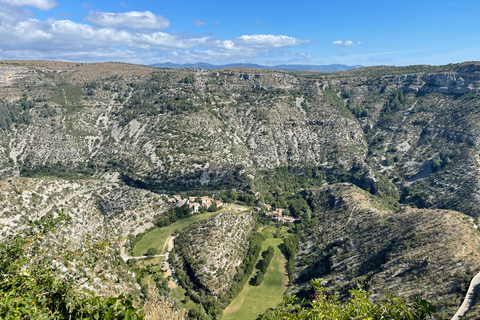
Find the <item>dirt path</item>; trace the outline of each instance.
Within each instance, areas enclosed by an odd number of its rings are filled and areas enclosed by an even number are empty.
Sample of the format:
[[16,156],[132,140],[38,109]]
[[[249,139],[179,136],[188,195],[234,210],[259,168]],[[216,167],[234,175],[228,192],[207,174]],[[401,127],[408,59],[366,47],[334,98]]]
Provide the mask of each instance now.
[[120,246],[120,255],[121,257],[125,262],[130,259],[138,260],[142,259],[151,258],[163,257],[167,258],[169,254],[169,250],[167,253],[163,254],[156,255],[152,256],[130,256],[125,253],[125,246],[123,241]]
[[[166,249],[166,254],[169,254],[172,249],[173,249],[174,243],[174,238],[175,237],[172,236],[168,237],[162,249],[162,252],[165,252],[165,248]],[[166,248],[164,247],[168,247]]]
[[120,255],[121,257],[125,262],[130,259],[138,260],[143,259],[150,258],[154,258],[161,257],[168,258],[169,255],[174,246],[174,238],[175,237],[172,236],[168,237],[163,247],[163,250],[168,249],[165,253],[157,255],[151,256],[129,256],[129,255],[125,253],[125,241],[122,241],[120,245]]
[[475,299],[478,294],[480,287],[480,273],[478,273],[471,281],[469,288],[467,292],[464,300],[462,304],[455,314],[451,319],[452,320],[458,320],[463,317],[465,316],[465,315],[472,306],[475,301]]

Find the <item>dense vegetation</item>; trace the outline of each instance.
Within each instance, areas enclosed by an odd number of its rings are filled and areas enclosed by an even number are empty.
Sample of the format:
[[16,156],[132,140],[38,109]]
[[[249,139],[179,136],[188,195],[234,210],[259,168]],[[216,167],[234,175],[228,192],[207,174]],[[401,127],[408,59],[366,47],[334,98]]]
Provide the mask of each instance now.
[[264,280],[264,276],[266,273],[274,254],[274,248],[270,245],[267,250],[262,253],[262,255],[263,259],[259,261],[257,267],[258,271],[254,278],[252,278],[251,283],[252,285],[256,286],[260,286]]
[[293,269],[295,261],[295,256],[297,252],[299,243],[299,237],[296,235],[292,235],[294,236],[286,237],[284,240],[283,247],[284,253],[286,257],[288,262],[287,265],[287,272],[289,277],[289,281],[290,285],[292,284],[293,274]]
[[429,303],[416,296],[412,299],[413,303],[409,304],[404,303],[401,299],[389,296],[386,301],[378,302],[372,301],[370,293],[361,288],[348,290],[350,294],[349,298],[342,303],[339,301],[337,293],[330,293],[327,289],[323,287],[320,280],[312,280],[312,284],[315,292],[313,301],[300,301],[297,297],[284,298],[283,302],[275,309],[270,309],[263,315],[258,318],[262,320],[287,319],[295,320],[306,319],[333,319],[338,320],[361,319],[366,319],[379,320],[383,319],[398,320],[425,320],[437,310]]
[[31,122],[31,117],[28,110],[34,107],[35,103],[24,98],[16,102],[6,102],[0,101],[0,129],[6,130],[9,129],[11,124],[15,123],[19,123],[28,124]]
[[88,178],[93,176],[95,172],[95,169],[91,167],[86,167],[84,163],[81,163],[75,166],[62,164],[61,162],[53,163],[48,162],[44,165],[32,165],[31,161],[31,157],[26,157],[23,164],[23,167],[20,172],[20,175],[26,177],[40,177],[51,176],[60,178],[65,179],[83,179]]

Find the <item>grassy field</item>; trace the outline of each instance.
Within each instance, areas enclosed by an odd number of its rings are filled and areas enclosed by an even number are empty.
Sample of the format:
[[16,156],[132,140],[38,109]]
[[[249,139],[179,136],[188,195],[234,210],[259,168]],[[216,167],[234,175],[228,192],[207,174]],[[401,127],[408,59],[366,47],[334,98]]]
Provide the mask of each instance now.
[[[276,306],[279,301],[281,301],[283,294],[287,287],[288,281],[288,277],[286,271],[286,260],[277,245],[282,244],[282,239],[278,238],[269,238],[262,244],[262,250],[266,250],[271,244],[275,249],[275,253],[267,270],[264,281],[259,287],[251,286],[247,283],[242,291],[229,305],[224,312],[223,320],[247,320],[255,319],[259,314],[264,312],[268,308]],[[251,276],[256,275],[257,270],[255,269]]]
[[192,216],[188,218],[175,222],[168,226],[160,228],[157,228],[146,234],[135,246],[133,250],[133,256],[140,256],[145,254],[149,248],[156,248],[159,253],[164,253],[164,246],[167,239],[175,230],[180,230],[188,226],[193,223],[206,219],[219,212],[208,212],[206,213]]
[[178,306],[187,310],[192,309],[195,305],[195,304],[190,298],[185,296],[186,290],[179,286],[170,291],[170,295],[173,299],[177,300],[179,304]]

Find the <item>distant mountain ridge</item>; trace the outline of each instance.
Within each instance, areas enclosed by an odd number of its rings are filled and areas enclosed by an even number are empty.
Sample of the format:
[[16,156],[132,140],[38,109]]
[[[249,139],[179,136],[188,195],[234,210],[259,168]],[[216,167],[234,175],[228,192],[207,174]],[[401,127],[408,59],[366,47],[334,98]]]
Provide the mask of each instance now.
[[305,65],[295,64],[289,65],[285,64],[272,66],[265,66],[257,64],[245,63],[239,63],[219,65],[214,65],[207,63],[202,62],[194,63],[180,64],[176,64],[169,62],[161,63],[149,65],[153,67],[166,68],[178,69],[185,68],[198,68],[208,70],[239,67],[260,69],[277,70],[281,69],[282,70],[308,71],[319,72],[329,72],[342,71],[354,69],[364,67],[360,65],[350,66],[341,64],[321,65]]

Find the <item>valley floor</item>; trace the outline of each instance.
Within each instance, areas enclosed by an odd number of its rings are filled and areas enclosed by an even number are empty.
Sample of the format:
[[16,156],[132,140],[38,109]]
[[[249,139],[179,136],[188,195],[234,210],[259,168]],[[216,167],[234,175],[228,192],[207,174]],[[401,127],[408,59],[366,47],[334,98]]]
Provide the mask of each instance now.
[[[263,283],[259,287],[252,286],[247,282],[240,293],[229,305],[224,312],[223,320],[250,320],[255,318],[269,308],[275,307],[281,300],[288,284],[288,278],[286,270],[286,259],[278,247],[282,242],[282,238],[270,238],[265,240],[262,246],[262,251],[266,250],[271,244],[275,249],[275,253],[266,273]],[[253,270],[252,277],[256,275],[257,269]]]

